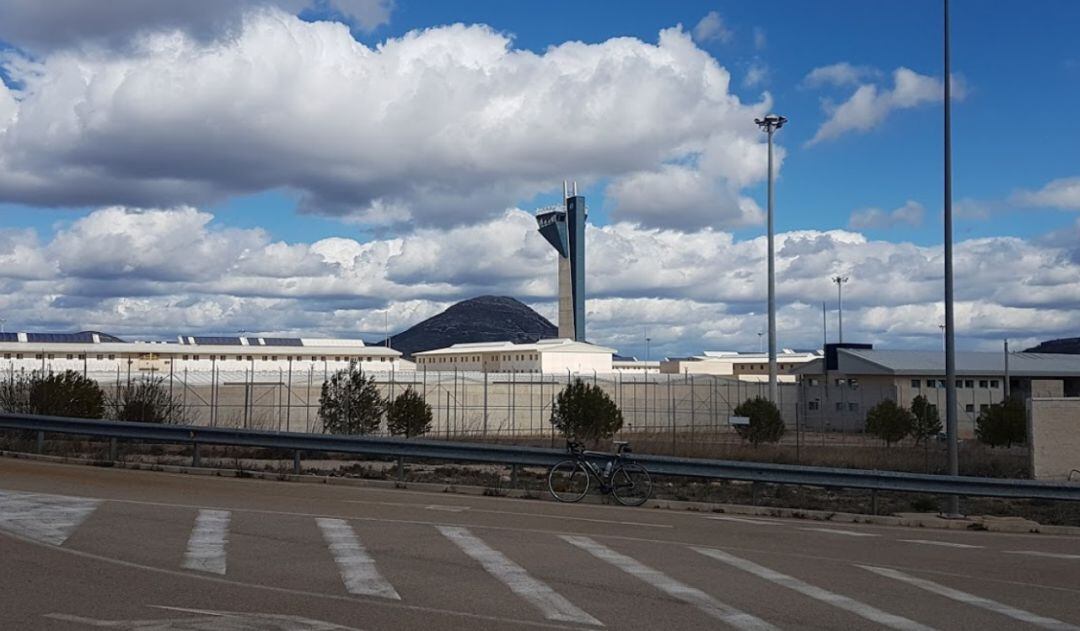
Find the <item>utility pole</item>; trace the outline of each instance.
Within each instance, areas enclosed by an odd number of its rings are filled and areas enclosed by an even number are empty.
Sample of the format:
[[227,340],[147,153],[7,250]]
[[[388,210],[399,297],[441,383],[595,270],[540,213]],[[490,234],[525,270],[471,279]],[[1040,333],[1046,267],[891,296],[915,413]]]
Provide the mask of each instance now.
[[755,123],[768,135],[768,194],[767,231],[768,261],[767,268],[768,282],[769,373],[769,400],[774,403],[778,403],[777,390],[776,329],[775,296],[775,259],[774,236],[774,180],[773,157],[773,136],[776,130],[780,129],[787,121],[785,117],[775,114],[770,114],[761,119],[755,119]]
[[1010,397],[1010,385],[1009,362],[1009,343],[1007,337],[1004,341],[1004,378],[1003,385],[1004,401],[1008,401]]
[[838,290],[838,324],[839,342],[843,343],[842,311],[843,307],[842,298],[842,286],[850,280],[848,276],[839,275],[832,278],[832,281],[837,284]]
[[822,300],[822,314],[823,336],[823,340],[822,351],[824,351],[828,343],[827,340],[827,327],[826,306],[826,302]]
[[[950,23],[949,0],[943,0],[944,44],[944,70],[943,75],[944,95],[944,214],[945,337],[946,397],[946,428],[948,447],[948,473],[955,476],[959,474],[958,459],[958,430],[956,386],[954,300],[952,200],[951,127],[951,94]],[[947,516],[956,517],[961,515],[959,496],[949,495]]]

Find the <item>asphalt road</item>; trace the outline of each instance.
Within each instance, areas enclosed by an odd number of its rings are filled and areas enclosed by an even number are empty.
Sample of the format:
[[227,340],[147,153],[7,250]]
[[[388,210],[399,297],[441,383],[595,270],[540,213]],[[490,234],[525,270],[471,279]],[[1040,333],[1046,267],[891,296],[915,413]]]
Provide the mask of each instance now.
[[1080,538],[944,531],[759,518],[441,494],[413,491],[230,479],[0,459],[0,629],[306,630],[325,629],[650,629],[957,629],[1080,628]]

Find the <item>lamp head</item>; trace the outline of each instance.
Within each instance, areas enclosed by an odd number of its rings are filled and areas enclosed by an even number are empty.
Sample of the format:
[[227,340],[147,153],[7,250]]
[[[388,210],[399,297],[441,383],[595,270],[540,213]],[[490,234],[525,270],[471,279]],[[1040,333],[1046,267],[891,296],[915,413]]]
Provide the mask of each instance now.
[[760,119],[755,119],[755,123],[764,131],[771,132],[781,128],[788,120],[786,117],[773,113],[771,113]]

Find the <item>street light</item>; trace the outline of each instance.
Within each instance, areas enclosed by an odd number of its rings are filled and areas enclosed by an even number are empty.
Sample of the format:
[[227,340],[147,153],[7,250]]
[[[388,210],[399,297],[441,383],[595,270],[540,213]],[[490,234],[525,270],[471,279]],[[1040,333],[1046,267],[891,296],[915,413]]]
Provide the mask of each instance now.
[[[943,0],[944,19],[943,40],[944,74],[943,78],[944,96],[944,241],[945,357],[946,379],[946,429],[948,448],[948,473],[953,476],[958,475],[958,432],[955,356],[955,334],[954,311],[952,198],[951,133],[951,104],[950,23],[949,0]],[[948,500],[947,516],[956,517],[960,515],[959,496],[951,495]]]
[[841,276],[839,275],[832,278],[832,282],[836,283],[838,287],[838,324],[839,342],[843,343],[842,312],[842,285],[850,280],[848,276]]
[[787,121],[785,117],[775,114],[769,114],[761,119],[755,119],[755,123],[768,135],[768,194],[767,227],[768,261],[768,308],[769,360],[769,400],[775,403],[778,401],[777,392],[776,327],[775,316],[775,272],[774,249],[774,203],[773,136],[775,131],[780,129]]

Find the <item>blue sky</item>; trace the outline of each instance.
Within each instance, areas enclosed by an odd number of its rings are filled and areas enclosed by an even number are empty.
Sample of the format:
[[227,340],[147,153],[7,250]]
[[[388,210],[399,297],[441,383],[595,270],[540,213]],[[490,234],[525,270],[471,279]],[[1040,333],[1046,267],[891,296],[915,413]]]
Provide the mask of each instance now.
[[[81,235],[101,241],[101,208],[115,206],[165,213],[130,230],[180,221],[200,239],[250,239],[272,266],[282,243],[302,262],[308,254],[339,265],[342,243],[315,245],[339,237],[385,252],[387,287],[356,289],[357,303],[385,302],[401,328],[474,291],[516,294],[547,313],[547,277],[522,275],[430,272],[431,286],[402,288],[395,278],[418,278],[411,255],[392,243],[442,245],[454,229],[523,230],[519,219],[500,217],[506,208],[532,209],[557,201],[560,177],[581,177],[594,225],[608,228],[609,247],[656,246],[654,230],[680,230],[686,243],[705,241],[755,254],[765,200],[764,165],[753,147],[728,155],[724,146],[763,141],[750,122],[763,98],[790,121],[776,137],[785,158],[777,180],[777,232],[847,230],[854,238],[829,232],[829,255],[793,248],[789,293],[794,345],[806,346],[817,335],[803,307],[822,291],[820,276],[867,263],[848,246],[931,262],[942,241],[942,105],[933,83],[942,79],[940,2],[936,0],[789,0],[770,3],[768,14],[749,2],[452,2],[318,0],[304,9],[304,0],[197,0],[195,17],[167,3],[112,14],[112,22],[21,10],[29,0],[13,0],[0,14],[0,45],[8,51],[0,75],[25,112],[0,144],[0,218],[13,243],[31,238],[57,270],[59,285],[89,278],[108,284],[90,311],[49,312],[48,301],[70,289],[41,289],[41,297],[0,309],[70,326],[92,321],[107,328],[136,326],[123,311],[124,302],[164,300],[178,317],[198,305],[189,327],[226,330],[249,299],[280,300],[294,316],[267,326],[283,332],[309,327],[340,334],[371,328],[378,315],[362,306],[328,322],[313,315],[312,300],[347,300],[346,278],[336,275],[307,299],[287,289],[238,288],[245,261],[232,261],[218,274],[199,269],[191,282],[213,278],[222,288],[204,294],[190,286],[160,285],[162,273],[142,259],[77,266],[60,260],[58,244]],[[988,269],[968,284],[974,331],[965,341],[976,348],[1004,332],[1032,339],[1069,333],[1079,324],[1069,315],[1036,327],[1038,309],[1071,310],[1075,282],[1046,280],[1061,274],[1060,261],[1080,259],[1070,243],[1080,209],[1077,106],[1080,102],[1080,52],[1074,43],[1080,4],[1069,0],[1007,1],[953,0],[953,72],[960,96],[954,104],[954,195],[957,241],[996,240],[998,251],[1027,247],[1015,256],[1040,262],[1014,277],[1011,294]],[[548,93],[541,72],[526,81],[535,64],[563,54],[602,74],[579,87],[583,107],[609,107],[624,130],[643,122],[643,138],[620,145],[621,129],[575,131],[598,139],[566,155],[590,167],[535,166],[535,155],[559,155],[559,145],[540,136],[512,151],[506,134],[470,139],[457,157],[427,143],[413,145],[409,130],[359,133],[349,146],[329,147],[349,126],[324,133],[325,115],[307,115],[353,79],[325,77],[324,60],[298,47],[295,59],[275,55],[277,65],[299,63],[292,94],[286,81],[260,101],[274,75],[240,74],[215,87],[216,67],[178,68],[157,90],[205,97],[206,103],[176,97],[142,111],[145,100],[122,107],[143,65],[160,78],[167,62],[137,48],[141,36],[174,30],[189,33],[188,54],[215,49],[243,60],[258,45],[257,27],[279,24],[257,10],[269,7],[312,23],[309,29],[286,24],[293,37],[323,38],[324,57],[348,55],[334,31],[314,23],[342,21],[376,57],[427,46],[431,71],[398,92],[388,76],[390,113],[439,81],[474,82],[467,57],[508,36],[511,50],[533,52],[533,61],[510,55],[490,63],[498,76],[472,104],[447,101],[441,130],[453,136],[491,104]],[[694,267],[717,264],[707,257],[689,262],[659,254],[669,268],[638,288],[604,278],[595,281],[600,339],[613,345],[637,335],[614,322],[620,310],[641,310],[646,321],[668,304],[668,311],[703,309],[719,321],[731,314],[761,314],[752,295],[736,290],[709,298],[696,289],[668,289],[671,277],[694,278]],[[902,346],[927,347],[937,343],[929,313],[940,306],[924,280],[933,265],[900,281],[865,278],[852,291],[852,328],[864,317],[863,336]],[[755,323],[704,330],[669,313],[655,323],[673,330],[667,349],[684,353],[710,345],[756,346]],[[104,65],[81,102],[56,90],[66,54],[95,69],[103,54],[131,67],[125,82]],[[698,71],[712,80],[726,72],[737,106],[712,122],[692,95]],[[342,115],[364,120],[366,99],[383,84],[355,87]],[[635,38],[634,55],[654,56],[651,67],[620,65],[618,38]],[[837,107],[867,118],[861,129],[827,128]],[[258,272],[292,287],[310,277],[282,266]],[[1044,302],[1018,297],[1026,287],[1065,282]],[[219,87],[252,109],[246,119],[211,92]],[[691,49],[659,39],[660,31],[681,25]],[[462,56],[453,80],[431,50]],[[874,286],[919,287],[881,303]],[[664,105],[649,90],[658,84],[681,92]],[[411,166],[372,175],[397,153]],[[132,277],[147,281],[145,295],[124,295]],[[542,253],[531,240],[514,256],[531,261]],[[910,70],[907,92],[893,82],[900,68]],[[487,154],[524,167],[520,172],[484,160]],[[651,192],[673,204],[669,212],[649,204]],[[162,110],[175,117],[164,127],[148,123]],[[485,26],[493,32],[446,28],[455,23]],[[206,220],[176,213],[180,206],[191,206]],[[635,81],[645,95],[637,120]],[[699,68],[701,52],[720,70]],[[921,325],[881,328],[892,319]],[[233,319],[216,323],[208,314],[220,311]],[[119,91],[98,102],[102,85]],[[64,138],[72,119],[85,127]],[[656,55],[675,54],[670,69]],[[13,171],[4,180],[4,151]],[[280,121],[254,132],[259,120]],[[834,78],[814,82],[815,69]],[[415,157],[431,152],[431,168]]]

